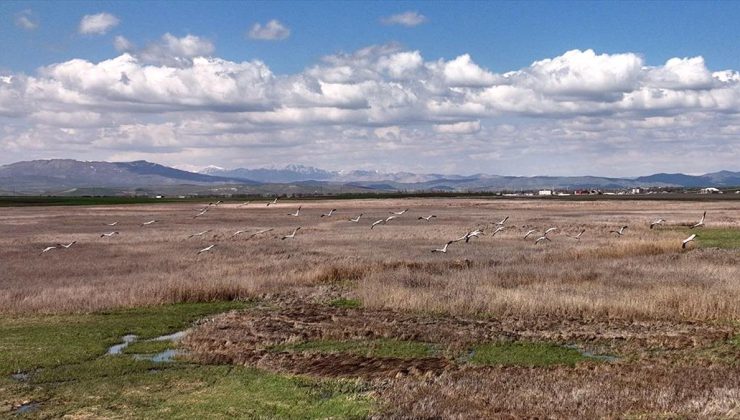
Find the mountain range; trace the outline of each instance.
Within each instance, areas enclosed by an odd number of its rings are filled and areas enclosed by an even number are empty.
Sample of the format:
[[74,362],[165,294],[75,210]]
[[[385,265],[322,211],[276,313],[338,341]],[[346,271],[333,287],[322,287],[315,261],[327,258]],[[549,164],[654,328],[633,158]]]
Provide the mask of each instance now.
[[238,169],[206,168],[198,173],[181,170],[145,161],[123,162],[80,161],[68,159],[54,159],[18,162],[0,167],[0,195],[23,194],[79,195],[83,194],[112,195],[127,193],[230,194],[268,194],[315,193],[328,194],[344,192],[443,191],[453,192],[520,191],[543,189],[571,190],[576,189],[619,189],[639,187],[690,188],[707,187],[727,187],[740,186],[740,172],[723,171],[701,175],[672,174],[664,173],[634,178],[614,178],[591,176],[556,177],[550,176],[521,177],[478,174],[467,176],[399,172],[387,173],[375,171],[330,171],[302,165],[289,165],[282,168]]
[[359,170],[347,171],[329,171],[301,165],[288,165],[283,168],[275,169],[262,168],[258,169],[239,168],[230,170],[214,167],[205,168],[200,173],[209,175],[267,183],[274,182],[298,182],[311,180],[362,186],[384,190],[438,190],[461,191],[517,191],[547,188],[554,189],[584,189],[593,188],[612,189],[642,187],[672,187],[683,188],[740,186],[740,172],[723,171],[701,175],[689,175],[678,173],[663,173],[633,178],[616,178],[592,176],[568,176],[564,177],[544,176],[523,177],[480,174],[465,176],[460,175],[418,174],[407,172],[386,172]]

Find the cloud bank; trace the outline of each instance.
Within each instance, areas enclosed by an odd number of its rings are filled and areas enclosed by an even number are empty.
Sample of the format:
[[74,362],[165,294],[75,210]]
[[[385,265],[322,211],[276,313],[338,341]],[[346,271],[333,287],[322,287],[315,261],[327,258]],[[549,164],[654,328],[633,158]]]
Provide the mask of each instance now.
[[99,62],[76,59],[46,66],[33,75],[7,74],[0,77],[0,153],[10,160],[58,156],[110,159],[147,159],[178,165],[260,166],[278,162],[311,164],[329,169],[356,168],[458,173],[635,175],[664,170],[700,172],[722,168],[736,169],[740,146],[740,74],[735,70],[710,71],[702,57],[673,58],[661,65],[650,67],[639,53],[600,54],[591,50],[570,50],[557,57],[540,59],[523,68],[497,74],[476,63],[468,53],[448,59],[426,60],[421,52],[391,44],[370,46],[351,53],[329,55],[297,74],[277,75],[261,60],[235,62],[212,56],[215,46],[209,41],[191,34],[180,38],[167,33],[159,40],[138,50],[124,38],[114,40],[122,55]]

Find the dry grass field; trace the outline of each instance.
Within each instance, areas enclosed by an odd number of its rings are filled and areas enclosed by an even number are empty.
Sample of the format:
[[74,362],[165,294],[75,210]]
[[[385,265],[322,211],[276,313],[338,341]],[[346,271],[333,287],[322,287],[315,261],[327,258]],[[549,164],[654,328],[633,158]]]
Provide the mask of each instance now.
[[[491,314],[716,320],[740,318],[740,291],[737,250],[695,249],[702,239],[683,250],[680,243],[690,231],[684,226],[698,220],[704,210],[708,211],[707,229],[740,229],[740,204],[736,202],[593,202],[411,199],[407,200],[366,200],[304,203],[299,217],[288,216],[299,204],[283,202],[267,208],[262,202],[240,207],[235,204],[222,204],[197,219],[195,205],[165,205],[104,207],[0,208],[0,311],[5,313],[74,312],[186,301],[204,301],[257,296],[269,293],[314,293],[313,287],[332,285],[361,300],[365,306],[474,315]],[[447,254],[429,252],[475,228],[489,226],[509,215],[504,232],[450,245]],[[536,234],[525,240],[521,237],[530,229],[542,230],[558,226],[550,242],[534,245]],[[368,229],[371,222],[407,207],[412,210],[387,224]],[[73,247],[39,254],[45,246],[78,241]],[[649,230],[649,222],[659,216],[668,220],[664,226]],[[630,226],[622,238],[608,232],[622,225]],[[295,239],[279,240],[298,226],[302,227]],[[275,230],[248,239],[249,235],[267,227]],[[196,256],[198,250],[215,243],[213,251]],[[339,210],[331,217],[319,217],[333,207]],[[363,212],[360,224],[346,220]],[[567,237],[586,229],[580,241]],[[99,235],[116,230],[121,234],[108,238]],[[213,231],[200,237],[187,236],[209,229]],[[430,223],[416,218],[436,214]],[[154,219],[159,222],[142,228],[141,223]],[[112,228],[104,223],[120,222]],[[233,238],[236,230],[246,230]]]
[[[214,316],[193,330],[183,344],[191,361],[207,364],[237,364],[283,374],[359,379],[370,384],[378,416],[467,418],[507,415],[549,417],[603,417],[642,416],[737,417],[740,409],[740,201],[590,201],[470,199],[399,199],[315,201],[217,205],[198,218],[198,204],[23,208],[0,208],[0,316],[15,318],[40,314],[77,314],[174,303],[252,299],[258,307]],[[476,228],[484,228],[485,236],[451,244],[446,254],[430,252]],[[406,208],[409,212],[370,230],[370,223]],[[557,227],[546,242],[534,245],[534,240],[548,227]],[[491,237],[495,222],[508,216],[504,230]],[[46,246],[73,241],[73,246],[40,253]],[[692,232],[700,236],[683,250],[680,242]],[[707,210],[706,227],[689,230]],[[664,225],[649,229],[651,220],[665,218]],[[623,237],[609,232],[629,225]],[[607,361],[592,357],[593,353],[615,356]],[[279,239],[301,226],[294,239]],[[215,248],[198,255],[197,251],[213,244]],[[99,235],[113,231],[121,232],[109,238]],[[359,224],[347,219],[363,214]],[[264,229],[273,230],[253,237],[249,235]],[[332,217],[319,217],[336,207]],[[417,218],[434,214],[429,222]],[[290,216],[301,205],[299,217]],[[522,238],[532,228],[538,233]],[[586,229],[579,240],[571,237]]]

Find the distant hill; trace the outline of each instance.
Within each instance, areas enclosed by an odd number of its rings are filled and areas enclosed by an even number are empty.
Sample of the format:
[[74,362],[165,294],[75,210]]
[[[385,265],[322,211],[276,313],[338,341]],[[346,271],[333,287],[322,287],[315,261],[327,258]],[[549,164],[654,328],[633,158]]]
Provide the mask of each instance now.
[[661,173],[653,175],[635,178],[637,182],[651,183],[662,183],[666,185],[697,188],[704,187],[723,187],[740,186],[740,172],[720,171],[721,172],[710,173],[703,175],[695,176],[678,173],[669,174],[667,173]]
[[247,183],[256,184],[245,180],[214,176],[184,171],[145,161],[123,162],[86,162],[67,159],[52,159],[21,162],[0,166],[0,189],[13,191],[36,192],[62,191],[66,189],[95,188],[147,187],[186,184],[200,185],[234,183],[243,184]]
[[349,171],[330,171],[298,165],[290,165],[280,169],[247,169],[243,168],[228,170],[212,167],[203,172],[210,175],[225,176],[233,178],[254,180],[266,183],[279,182],[322,181],[345,184],[383,190],[493,191],[506,190],[511,191],[541,189],[587,189],[591,188],[612,189],[640,187],[667,187],[690,188],[713,186],[719,187],[740,186],[740,172],[723,171],[699,176],[680,174],[658,174],[635,178],[614,178],[590,176],[560,177],[543,176],[525,177],[478,174],[469,176],[429,174],[416,174],[408,172],[385,173],[376,171],[359,170]]
[[199,172],[202,174],[256,181],[258,182],[277,183],[291,182],[312,180],[319,181],[333,179],[334,173],[315,168],[298,165],[289,165],[282,169],[269,169],[265,168],[257,169],[245,169],[243,168],[228,170],[216,167],[209,167]]
[[343,171],[330,171],[302,165],[288,165],[283,168],[276,169],[270,168],[247,169],[241,168],[229,170],[211,166],[204,169],[199,173],[210,175],[250,180],[267,183],[277,183],[307,181],[322,181],[342,183],[357,182],[368,182],[389,181],[405,183],[412,183],[428,181],[443,178],[445,175],[421,175],[407,172],[387,173],[363,170]]
[[530,177],[504,176],[480,174],[465,176],[401,172],[387,173],[363,170],[345,171],[331,171],[299,165],[290,165],[283,168],[237,169],[228,170],[216,167],[208,167],[200,173],[189,172],[145,161],[123,162],[86,162],[67,159],[52,159],[21,162],[0,166],[0,194],[101,195],[164,192],[171,194],[329,194],[339,193],[416,191],[471,192],[500,191],[528,191],[540,189],[570,190],[577,189],[620,189],[638,187],[696,188],[703,187],[727,187],[740,186],[740,172],[723,171],[701,175],[670,174],[664,173],[634,178],[614,178],[587,176],[565,177],[538,176]]

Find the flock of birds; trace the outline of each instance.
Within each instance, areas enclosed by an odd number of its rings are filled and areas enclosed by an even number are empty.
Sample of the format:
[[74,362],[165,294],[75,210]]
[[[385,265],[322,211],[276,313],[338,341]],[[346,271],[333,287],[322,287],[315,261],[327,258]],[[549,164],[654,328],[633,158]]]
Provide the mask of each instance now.
[[[447,241],[443,247],[432,249],[431,253],[446,253],[450,245],[459,242],[469,243],[471,239],[486,235],[484,226],[469,231],[457,238]],[[528,230],[522,238],[526,240],[531,236],[535,237],[534,245],[551,241],[550,234],[559,229],[555,227],[549,227],[540,235],[536,235],[539,231],[535,229]],[[409,208],[399,211],[390,211],[388,216],[373,221],[370,225],[371,230],[380,225],[385,225],[409,212]],[[509,215],[501,220],[491,224],[492,231],[489,236],[493,237],[505,230]],[[77,243],[76,240],[66,244],[61,243],[43,248],[41,254],[57,249],[68,249]],[[220,205],[223,201],[217,201],[197,210],[199,212],[193,218],[204,217],[211,209]],[[621,237],[625,235],[630,226],[624,225],[615,230],[610,230],[609,233]],[[303,227],[297,226],[291,233],[280,237],[280,240],[295,239],[297,234]],[[691,229],[705,226],[706,210],[698,222],[690,226]],[[272,227],[251,233],[247,239],[273,231]],[[693,234],[682,241],[682,249],[697,238],[698,234]],[[100,238],[111,238],[120,234],[119,230],[100,234]],[[215,243],[197,251],[196,256],[208,252],[216,247]],[[650,223],[649,228],[652,229],[666,222],[662,217]],[[186,238],[201,237],[213,231],[208,229],[190,235]],[[583,229],[576,235],[566,234],[566,236],[579,241],[587,230]],[[426,216],[418,216],[417,220],[429,222],[438,216],[431,214]],[[161,222],[157,218],[140,223],[141,228]],[[329,211],[320,215],[321,218],[333,217],[338,210],[334,208]],[[302,206],[298,206],[295,212],[286,215],[298,218],[301,214]],[[364,214],[360,214],[347,220],[353,223],[359,223]],[[231,236],[232,238],[247,232],[247,229],[235,231]],[[267,207],[277,204],[278,198],[266,203]],[[115,221],[104,225],[111,227],[117,226],[119,222]],[[249,201],[237,205],[240,207],[250,205]]]

